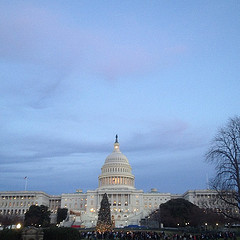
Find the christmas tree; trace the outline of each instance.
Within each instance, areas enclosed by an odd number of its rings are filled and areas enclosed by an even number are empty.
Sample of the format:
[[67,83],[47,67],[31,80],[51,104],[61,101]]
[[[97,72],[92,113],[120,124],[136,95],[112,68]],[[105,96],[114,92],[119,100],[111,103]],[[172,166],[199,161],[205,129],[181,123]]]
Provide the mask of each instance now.
[[101,202],[101,206],[99,211],[98,214],[98,219],[96,229],[98,232],[103,233],[107,231],[111,231],[112,227],[111,217],[110,206],[108,199],[107,194],[105,193]]

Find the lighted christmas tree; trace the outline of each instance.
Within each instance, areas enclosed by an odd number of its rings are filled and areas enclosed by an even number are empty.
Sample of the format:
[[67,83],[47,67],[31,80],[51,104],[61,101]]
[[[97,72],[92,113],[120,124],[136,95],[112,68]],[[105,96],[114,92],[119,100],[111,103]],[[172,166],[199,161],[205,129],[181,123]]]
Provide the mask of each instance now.
[[112,227],[111,216],[110,205],[108,199],[107,194],[105,193],[101,202],[101,206],[99,211],[98,214],[98,219],[96,229],[98,232],[103,233],[107,231],[111,231]]

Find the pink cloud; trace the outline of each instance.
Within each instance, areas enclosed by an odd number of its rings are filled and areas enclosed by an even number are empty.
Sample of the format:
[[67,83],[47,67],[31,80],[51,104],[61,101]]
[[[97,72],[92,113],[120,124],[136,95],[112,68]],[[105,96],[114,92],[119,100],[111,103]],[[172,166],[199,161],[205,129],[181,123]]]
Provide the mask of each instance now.
[[137,44],[134,39],[124,43],[120,41],[115,42],[115,39],[110,37],[112,33],[105,29],[90,28],[89,26],[74,26],[69,24],[65,16],[47,9],[25,4],[19,4],[14,6],[0,8],[0,28],[1,32],[0,41],[0,57],[4,59],[10,59],[16,61],[42,65],[46,67],[69,71],[71,69],[75,69],[98,73],[107,79],[114,79],[125,76],[130,74],[143,73],[150,71],[164,64],[176,55],[183,54],[187,50],[183,45],[169,46],[166,40],[158,42],[155,39],[144,44]]

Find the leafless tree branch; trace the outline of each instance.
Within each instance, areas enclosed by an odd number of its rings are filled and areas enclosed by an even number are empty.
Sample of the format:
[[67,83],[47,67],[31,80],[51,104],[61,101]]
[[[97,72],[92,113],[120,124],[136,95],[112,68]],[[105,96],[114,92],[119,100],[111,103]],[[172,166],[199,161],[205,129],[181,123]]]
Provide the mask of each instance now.
[[[206,154],[206,158],[207,162],[214,164],[216,171],[216,175],[212,182],[212,188],[216,190],[219,194],[219,198],[225,203],[227,209],[234,209],[234,215],[230,216],[229,211],[222,212],[223,214],[236,220],[236,208],[239,216],[240,208],[240,117],[235,117],[230,119],[226,126],[222,127],[218,132],[211,144],[211,146]],[[240,216],[237,218],[240,219]]]

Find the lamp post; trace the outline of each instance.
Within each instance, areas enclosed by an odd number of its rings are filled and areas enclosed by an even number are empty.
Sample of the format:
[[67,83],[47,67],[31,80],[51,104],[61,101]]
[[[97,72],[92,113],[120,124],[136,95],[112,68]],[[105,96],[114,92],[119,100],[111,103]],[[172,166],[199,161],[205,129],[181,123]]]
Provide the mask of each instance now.
[[209,224],[205,223],[205,229],[207,232],[207,225]]

